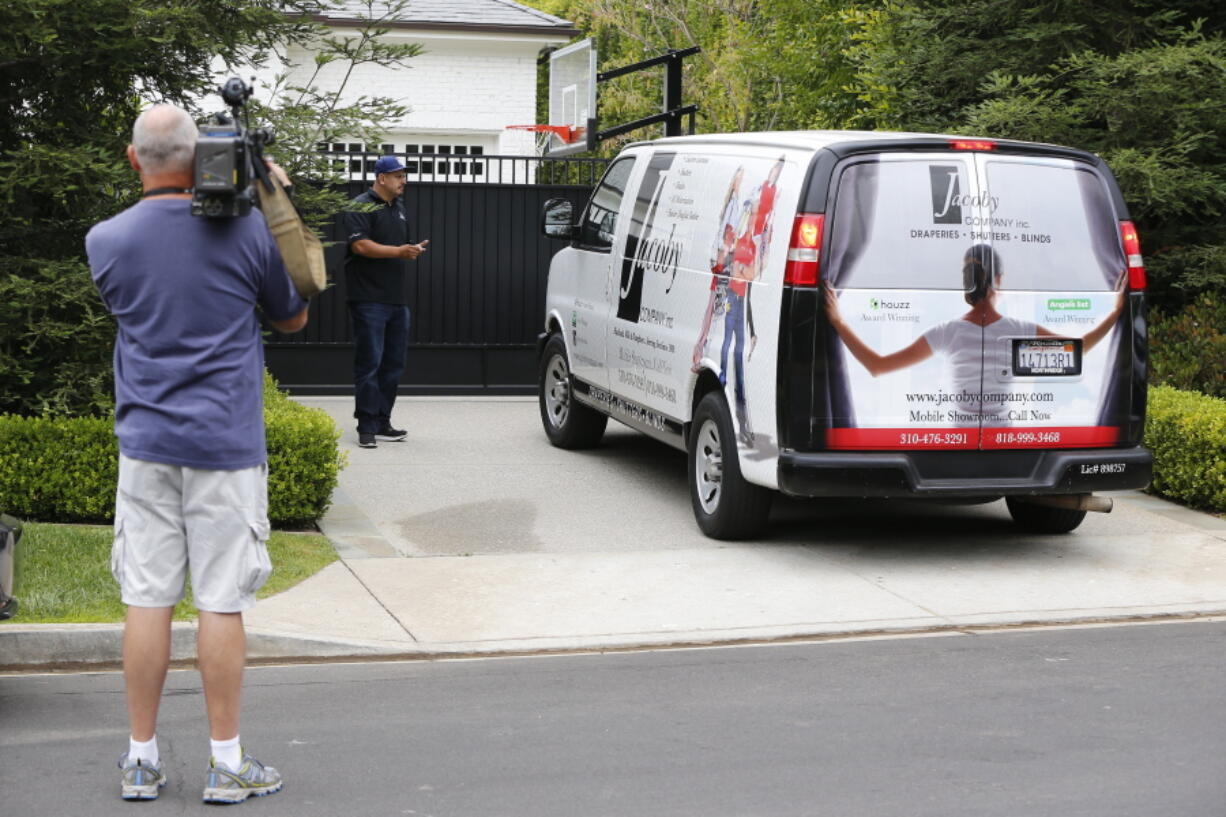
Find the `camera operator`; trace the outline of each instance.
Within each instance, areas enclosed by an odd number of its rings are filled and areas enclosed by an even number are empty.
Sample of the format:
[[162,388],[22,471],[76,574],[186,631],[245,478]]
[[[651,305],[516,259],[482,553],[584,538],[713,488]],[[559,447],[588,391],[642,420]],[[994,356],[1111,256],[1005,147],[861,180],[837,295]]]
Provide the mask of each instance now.
[[[124,799],[154,799],[166,781],[155,735],[158,710],[170,656],[172,611],[184,594],[184,579],[189,566],[199,619],[197,645],[211,740],[204,792],[205,802],[237,802],[281,789],[281,775],[245,754],[239,745],[239,714],[246,645],[242,615],[272,570],[267,552],[267,459],[262,409],[263,351],[257,306],[280,332],[298,332],[307,322],[307,304],[295,290],[261,213],[219,220],[190,215],[197,128],[185,110],[160,104],[138,116],[126,155],[143,182],[143,201],[92,228],[85,243],[94,282],[118,326],[114,356],[116,433],[120,451],[112,569],[128,608],[124,632],[123,661],[130,730],[130,748],[120,761]],[[283,171],[270,168],[286,184]]]

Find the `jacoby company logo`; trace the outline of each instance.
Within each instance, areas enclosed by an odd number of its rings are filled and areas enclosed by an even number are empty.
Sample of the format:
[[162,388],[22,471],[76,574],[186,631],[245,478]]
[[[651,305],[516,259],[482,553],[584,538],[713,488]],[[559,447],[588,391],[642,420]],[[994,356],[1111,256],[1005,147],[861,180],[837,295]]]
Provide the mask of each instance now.
[[[999,199],[990,195],[986,190],[974,196],[961,193],[960,168],[957,166],[947,166],[933,165],[929,167],[930,177],[930,187],[934,224],[964,224],[963,208],[987,208],[989,215],[995,212],[999,203]],[[969,224],[974,223],[969,219],[964,223]]]
[[960,224],[962,219],[960,196],[959,168],[955,166],[943,166],[935,165],[929,167],[933,215],[933,224]]
[[683,245],[674,238],[676,226],[674,222],[667,235],[655,235],[654,225],[664,191],[672,175],[670,172],[676,153],[656,153],[648,166],[638,192],[621,273],[617,318],[637,324],[640,320],[643,282],[647,274],[659,274],[667,278],[665,293],[670,292],[676,277]]

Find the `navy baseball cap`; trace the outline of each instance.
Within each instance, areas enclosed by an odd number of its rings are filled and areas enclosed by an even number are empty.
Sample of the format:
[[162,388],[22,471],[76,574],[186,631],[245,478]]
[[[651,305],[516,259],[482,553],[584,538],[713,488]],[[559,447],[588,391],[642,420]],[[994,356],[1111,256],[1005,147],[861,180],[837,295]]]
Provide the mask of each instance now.
[[390,155],[385,155],[376,160],[374,167],[374,172],[376,175],[384,173],[392,173],[407,170],[396,156]]

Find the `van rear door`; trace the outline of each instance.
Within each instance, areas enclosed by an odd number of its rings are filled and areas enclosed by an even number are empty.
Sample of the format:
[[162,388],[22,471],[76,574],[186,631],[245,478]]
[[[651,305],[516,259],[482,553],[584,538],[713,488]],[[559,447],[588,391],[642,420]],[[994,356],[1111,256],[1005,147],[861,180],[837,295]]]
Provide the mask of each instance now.
[[1085,163],[1061,158],[983,153],[974,154],[989,222],[980,231],[992,247],[996,265],[996,310],[1009,325],[1002,329],[986,328],[984,352],[982,449],[1108,447],[1121,441],[1121,427],[1125,425],[1132,367],[1126,322],[1118,319],[1125,307],[1126,262],[1107,180]]
[[[818,422],[824,424],[824,447],[839,450],[975,449],[979,447],[982,331],[980,327],[961,319],[970,311],[964,287],[963,264],[979,240],[975,234],[987,211],[980,197],[979,167],[973,154],[957,152],[924,153],[903,152],[869,154],[847,160],[833,173],[835,195],[827,217],[829,235],[823,254],[823,281],[831,290],[827,296],[828,318],[839,318],[839,336],[826,345],[826,411],[818,410]],[[930,349],[928,334],[940,330],[941,349]]]

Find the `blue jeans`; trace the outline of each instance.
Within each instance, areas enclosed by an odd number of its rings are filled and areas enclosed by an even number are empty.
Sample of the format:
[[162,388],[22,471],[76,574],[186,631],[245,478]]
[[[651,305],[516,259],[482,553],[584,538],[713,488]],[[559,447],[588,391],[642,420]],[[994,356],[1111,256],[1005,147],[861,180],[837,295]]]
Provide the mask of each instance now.
[[355,351],[354,371],[355,393],[355,417],[358,421],[358,433],[377,433],[384,425],[389,424],[400,378],[405,366],[410,320],[409,310],[406,306],[373,302],[349,302],[349,308],[352,322]]
[[736,348],[733,364],[735,376],[734,393],[738,417],[742,415],[745,409],[744,370],[743,359],[745,351],[745,298],[735,292],[729,287],[726,294],[727,304],[727,311],[725,315],[724,336],[721,351],[720,365],[721,371],[720,375],[721,383],[727,383],[729,348],[735,338]]

